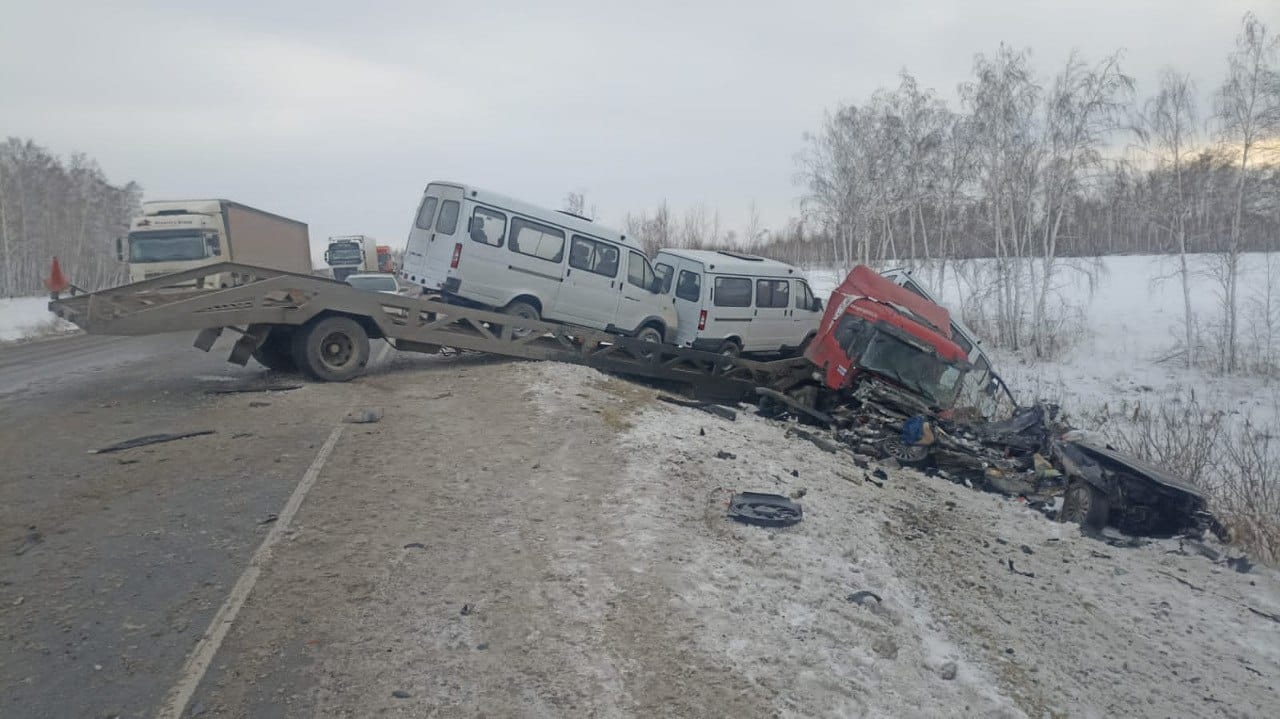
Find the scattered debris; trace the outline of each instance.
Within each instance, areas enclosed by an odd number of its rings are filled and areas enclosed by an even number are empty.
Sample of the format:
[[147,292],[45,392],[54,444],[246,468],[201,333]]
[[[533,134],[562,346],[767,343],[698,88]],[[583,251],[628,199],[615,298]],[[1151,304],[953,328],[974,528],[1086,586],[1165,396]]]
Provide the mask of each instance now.
[[1024,544],[1020,546],[1020,550],[1027,555],[1033,555],[1034,551],[1027,545]]
[[468,603],[464,603],[464,604],[460,611],[460,616],[466,616],[470,615],[473,611],[472,606]]
[[141,460],[136,459],[132,459],[118,458],[116,463],[122,465],[127,465],[140,463]]
[[957,677],[958,668],[955,662],[950,661],[943,664],[939,669],[939,675],[944,680],[953,680]]
[[30,526],[20,545],[14,551],[14,556],[20,556],[24,554],[32,548],[43,541],[43,535],[37,530],[35,526]]
[[253,437],[255,434],[248,432],[239,432],[231,435],[231,439],[239,439]]
[[403,549],[426,549],[425,544],[418,542],[412,542],[404,545]]
[[270,513],[257,523],[260,525],[264,525],[267,524],[272,523],[278,520],[278,515],[274,513]]
[[391,694],[392,698],[402,699],[406,699],[411,697],[410,693],[406,691],[402,690],[394,690]]
[[123,441],[101,448],[89,451],[90,454],[99,454],[110,453],[145,446],[162,443],[193,437],[214,434],[214,430],[199,430],[183,433],[166,433],[143,436]]
[[737,412],[731,409],[715,403],[695,400],[687,400],[670,396],[670,395],[661,394],[656,397],[660,401],[687,408],[697,409],[732,421],[736,421]]
[[748,492],[736,494],[730,501],[728,515],[731,518],[744,523],[773,527],[789,526],[798,523],[802,517],[802,507],[782,495]]
[[1032,572],[1025,572],[1016,569],[1013,561],[1011,558],[1007,560],[1007,565],[1010,572],[1022,576],[1030,578],[1035,578],[1035,574]]
[[1205,591],[1203,587],[1198,586],[1169,572],[1163,571],[1159,571],[1158,573],[1173,579],[1178,582],[1196,591],[1204,592]]
[[837,443],[804,430],[796,428],[791,428],[787,430],[786,436],[795,436],[811,442],[824,451],[830,453],[838,453],[843,450]]
[[715,456],[717,459],[730,460],[736,459],[737,455],[733,453],[722,450],[718,450]]
[[872,591],[865,590],[861,590],[850,594],[846,598],[847,601],[857,604],[861,606],[865,605],[872,601],[877,605],[882,604],[882,600],[880,596]]
[[481,642],[475,646],[475,650],[482,651],[488,650],[489,646],[488,642]]
[[343,418],[342,422],[355,424],[374,423],[380,421],[383,416],[383,412],[381,408],[366,408],[351,411]]
[[790,473],[791,473],[792,478],[793,477],[799,478],[799,474],[798,470],[794,469],[792,469]]
[[262,401],[252,401],[247,405],[251,408],[258,408],[270,406],[271,404],[270,402]]
[[275,385],[266,385],[250,387],[222,388],[217,388],[207,389],[203,392],[208,395],[221,395],[247,393],[255,393],[281,391],[289,391],[301,388],[304,385],[298,384],[279,384]]
[[444,392],[429,398],[431,401],[438,400],[446,398],[453,396],[453,392],[449,391]]
[[804,488],[800,488],[790,493],[790,498],[794,500],[802,498],[807,494],[807,490]]
[[1255,565],[1245,554],[1239,557],[1233,558],[1228,557],[1225,563],[1229,568],[1233,569],[1239,573],[1248,574]]
[[872,472],[872,476],[873,476],[882,481],[887,481],[889,478],[888,474],[882,469],[878,468]]
[[872,484],[880,488],[884,488],[884,482],[875,480],[871,478],[871,476],[864,472],[863,477],[864,482]]

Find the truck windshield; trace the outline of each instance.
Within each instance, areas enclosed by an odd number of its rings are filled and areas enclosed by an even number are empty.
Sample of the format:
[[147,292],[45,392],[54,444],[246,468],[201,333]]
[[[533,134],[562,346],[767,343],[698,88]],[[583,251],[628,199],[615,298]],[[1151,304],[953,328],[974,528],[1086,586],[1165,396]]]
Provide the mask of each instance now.
[[181,261],[201,259],[207,257],[205,238],[199,234],[166,234],[162,235],[133,234],[129,235],[129,262],[139,263]]
[[331,244],[325,254],[326,262],[332,266],[361,265],[364,261],[364,254],[362,246],[357,242],[336,242]]
[[883,332],[876,332],[857,362],[867,370],[884,375],[910,390],[917,392],[941,407],[950,407],[954,402],[962,373],[959,369],[924,351],[898,338]]

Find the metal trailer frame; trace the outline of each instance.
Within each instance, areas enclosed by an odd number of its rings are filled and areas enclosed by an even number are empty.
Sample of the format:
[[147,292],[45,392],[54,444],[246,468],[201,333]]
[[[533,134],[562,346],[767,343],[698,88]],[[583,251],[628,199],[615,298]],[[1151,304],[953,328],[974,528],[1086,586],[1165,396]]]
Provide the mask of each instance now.
[[[122,286],[50,301],[49,310],[92,334],[135,336],[189,330],[199,331],[194,346],[207,351],[226,328],[241,334],[227,360],[244,366],[275,329],[293,333],[333,316],[354,319],[368,339],[386,338],[399,350],[432,353],[447,347],[519,358],[583,364],[603,370],[689,384],[702,396],[736,399],[751,396],[756,387],[769,386],[785,390],[809,377],[814,369],[806,359],[796,358],[765,362],[661,344],[563,323],[523,319],[502,313],[447,304],[435,296],[413,297],[360,290],[332,279],[231,263],[220,263]],[[230,272],[240,275],[243,283],[229,288],[198,288],[200,278]],[[367,356],[353,372],[333,379],[345,380],[360,375]],[[173,286],[193,282],[197,288]]]

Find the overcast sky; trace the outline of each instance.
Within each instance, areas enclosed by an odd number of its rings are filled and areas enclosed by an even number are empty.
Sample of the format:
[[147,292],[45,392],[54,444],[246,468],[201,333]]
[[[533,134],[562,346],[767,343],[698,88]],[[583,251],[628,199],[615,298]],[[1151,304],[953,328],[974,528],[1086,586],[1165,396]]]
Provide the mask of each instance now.
[[0,133],[31,138],[61,155],[80,150],[96,158],[113,181],[137,180],[149,199],[226,197],[306,221],[316,245],[332,234],[364,233],[402,246],[422,188],[431,179],[456,179],[555,208],[569,191],[584,191],[604,223],[619,226],[624,212],[653,207],[665,197],[677,211],[698,203],[721,210],[726,225],[741,231],[750,201],[757,202],[766,226],[780,226],[798,211],[794,156],[827,109],[842,101],[861,101],[905,67],[949,99],[968,74],[974,54],[1007,44],[1032,48],[1036,66],[1047,79],[1076,47],[1091,61],[1121,47],[1142,97],[1164,64],[1190,73],[1205,93],[1220,81],[1241,16],[1249,8],[1280,32],[1280,2],[1273,0],[862,0],[763,2],[431,2],[222,0],[210,3],[21,1],[7,5],[0,28]]

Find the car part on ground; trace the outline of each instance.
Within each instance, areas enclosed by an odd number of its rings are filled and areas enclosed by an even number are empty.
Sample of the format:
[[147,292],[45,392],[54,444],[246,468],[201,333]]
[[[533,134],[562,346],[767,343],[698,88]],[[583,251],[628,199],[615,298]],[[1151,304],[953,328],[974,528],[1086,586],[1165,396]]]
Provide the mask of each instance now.
[[743,492],[733,496],[729,503],[728,516],[740,522],[769,527],[780,527],[794,525],[802,519],[802,509],[800,505],[781,495],[763,493]]

